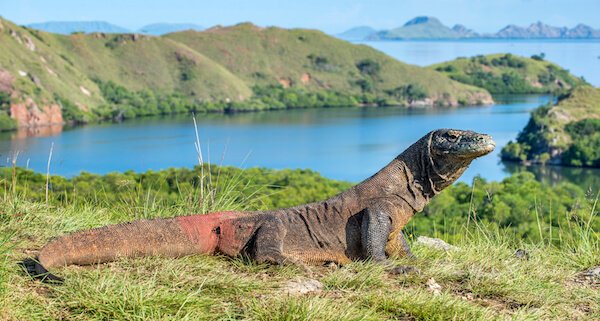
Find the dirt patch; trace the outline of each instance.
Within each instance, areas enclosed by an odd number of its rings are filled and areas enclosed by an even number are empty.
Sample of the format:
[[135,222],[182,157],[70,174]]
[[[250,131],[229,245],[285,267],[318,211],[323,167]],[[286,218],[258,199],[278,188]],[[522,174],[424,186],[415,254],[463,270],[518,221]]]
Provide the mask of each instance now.
[[35,44],[28,36],[24,36],[25,41],[24,46],[25,44],[26,48],[33,52],[35,52],[36,48]]
[[284,88],[288,88],[292,86],[292,80],[288,78],[282,78],[278,79],[278,81]]
[[310,82],[312,78],[310,74],[308,73],[303,73],[300,80],[302,84],[306,85]]
[[11,93],[13,92],[13,88],[12,83],[13,85],[14,78],[9,72],[5,70],[0,68],[0,92]]

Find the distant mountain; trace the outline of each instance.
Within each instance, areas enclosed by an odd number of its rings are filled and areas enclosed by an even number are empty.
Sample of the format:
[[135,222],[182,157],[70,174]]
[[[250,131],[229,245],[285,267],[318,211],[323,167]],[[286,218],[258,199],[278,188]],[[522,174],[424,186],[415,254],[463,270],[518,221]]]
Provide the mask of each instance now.
[[412,19],[400,27],[388,30],[376,31],[370,27],[356,27],[338,35],[339,38],[347,40],[392,40],[415,39],[449,39],[480,38],[485,39],[490,38],[513,39],[591,39],[600,38],[600,29],[596,29],[584,24],[579,24],[573,28],[552,26],[540,22],[534,23],[527,27],[512,25],[508,25],[496,33],[492,34],[481,34],[469,29],[463,25],[458,24],[451,28],[445,25],[435,17],[421,16]]
[[451,29],[456,33],[457,33],[459,37],[464,38],[472,38],[479,37],[479,34],[474,31],[471,29],[469,29],[463,25],[459,24],[457,24]]
[[381,31],[368,37],[369,39],[376,40],[389,40],[412,39],[452,39],[461,37],[460,33],[444,25],[436,18],[432,17],[420,16],[409,21],[401,27],[389,30]]
[[48,32],[67,35],[75,32],[92,33],[96,32],[105,33],[130,33],[131,31],[125,28],[102,21],[52,21],[48,22],[27,24],[27,27]]
[[138,30],[139,33],[158,36],[170,33],[187,30],[192,30],[201,31],[205,29],[204,27],[195,24],[189,23],[157,23],[153,24],[150,24],[143,27]]
[[600,38],[600,30],[596,30],[589,26],[583,24],[579,24],[575,27],[571,29],[564,27],[557,27],[548,25],[541,22],[531,24],[529,27],[522,27],[514,25],[509,25],[497,32],[493,37],[498,38],[551,38],[555,39],[562,38],[571,39]]
[[360,27],[355,27],[348,30],[342,33],[336,35],[338,38],[351,41],[354,40],[362,40],[376,33],[378,31],[368,26],[358,26]]

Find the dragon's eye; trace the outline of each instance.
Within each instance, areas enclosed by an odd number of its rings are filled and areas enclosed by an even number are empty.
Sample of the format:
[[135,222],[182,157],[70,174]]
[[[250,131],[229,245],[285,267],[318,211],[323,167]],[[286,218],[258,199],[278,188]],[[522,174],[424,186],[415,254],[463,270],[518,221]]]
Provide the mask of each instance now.
[[447,140],[451,142],[456,142],[459,136],[456,134],[452,132],[447,132],[445,135]]

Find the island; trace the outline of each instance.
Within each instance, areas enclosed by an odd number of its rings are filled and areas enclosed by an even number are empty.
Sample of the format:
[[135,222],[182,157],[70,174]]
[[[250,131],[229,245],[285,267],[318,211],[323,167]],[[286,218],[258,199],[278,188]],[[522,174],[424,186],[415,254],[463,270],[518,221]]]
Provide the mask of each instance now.
[[539,107],[533,113],[528,123],[518,136],[515,142],[510,142],[502,149],[501,156],[503,160],[530,163],[550,164],[570,166],[593,167],[600,167],[600,88],[595,88],[588,86],[581,86],[559,97],[558,102]]
[[578,86],[587,84],[585,80],[572,74],[567,70],[551,62],[545,60],[545,55],[541,53],[529,58],[511,54],[480,55],[468,58],[459,58],[454,60],[433,65],[429,67],[442,73],[459,82],[484,88],[493,94],[531,94],[564,92]]
[[16,25],[8,20],[0,19],[0,98],[0,122],[2,130],[60,123],[87,123],[96,121],[188,112],[230,112],[293,108],[359,106],[404,106],[408,107],[455,106],[493,103],[491,96],[486,90],[457,82],[433,70],[402,63],[368,46],[352,44],[319,31],[302,29],[264,28],[248,23],[226,27],[218,26],[202,31],[189,30],[158,36],[102,33],[59,35]]

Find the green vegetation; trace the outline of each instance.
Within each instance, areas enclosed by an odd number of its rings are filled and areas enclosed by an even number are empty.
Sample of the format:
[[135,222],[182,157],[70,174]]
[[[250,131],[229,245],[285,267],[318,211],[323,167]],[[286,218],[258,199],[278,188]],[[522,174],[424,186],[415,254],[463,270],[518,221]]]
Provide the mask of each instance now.
[[567,133],[571,136],[572,144],[563,155],[563,162],[570,165],[575,166],[600,167],[600,119],[585,119],[567,124],[565,128]]
[[[296,29],[262,28],[249,24],[241,24],[230,27],[218,27],[202,32],[192,31],[178,32],[159,37],[130,34],[87,34],[57,35],[21,27],[0,18],[0,87],[8,89],[14,103],[28,102],[29,109],[35,104],[41,111],[49,104],[57,103],[62,107],[63,119],[73,123],[83,123],[101,120],[195,111],[221,111],[280,109],[282,104],[293,103],[289,108],[338,106],[347,105],[408,105],[412,102],[404,96],[391,96],[386,93],[397,88],[411,86],[423,89],[422,94],[415,96],[431,105],[458,106],[458,101],[468,104],[491,101],[491,96],[485,90],[461,84],[431,70],[405,64],[367,46],[355,45],[329,36],[319,31]],[[10,129],[13,123],[7,117],[6,110],[0,110],[0,128]]]
[[[381,267],[369,262],[356,262],[342,268],[313,267],[310,273],[298,267],[259,265],[242,258],[192,256],[179,259],[154,258],[130,259],[90,268],[71,266],[57,271],[67,279],[63,286],[39,284],[20,273],[13,263],[27,256],[55,236],[77,230],[143,218],[164,217],[222,210],[248,210],[290,206],[327,197],[347,188],[349,184],[325,179],[311,171],[292,170],[239,169],[206,165],[203,169],[176,169],[138,174],[130,172],[101,176],[85,174],[69,179],[52,176],[49,205],[45,204],[45,176],[21,169],[2,168],[0,174],[0,318],[36,320],[158,319],[164,320],[232,319],[283,320],[326,319],[352,320],[411,319],[425,320],[554,319],[593,319],[600,311],[597,303],[600,297],[592,281],[584,278],[579,273],[600,264],[599,220],[596,194],[586,196],[574,186],[563,185],[553,189],[542,187],[529,175],[517,175],[498,183],[476,182],[474,187],[460,183],[439,195],[424,213],[415,218],[409,229],[411,242],[417,234],[445,236],[460,248],[448,252],[438,251],[413,243],[416,260],[397,259],[397,263],[415,265],[421,272],[404,276],[389,276]],[[288,296],[282,289],[289,281],[315,278],[325,285],[321,293]],[[519,259],[513,255],[518,248],[528,251],[529,259]],[[441,294],[435,294],[430,289],[431,279],[441,286]]]
[[0,132],[12,130],[16,128],[16,122],[11,118],[9,114],[10,110],[10,94],[0,91]]
[[585,81],[572,75],[566,70],[552,63],[544,61],[545,54],[534,55],[530,58],[522,57],[509,54],[495,54],[493,55],[481,55],[469,58],[459,58],[455,60],[434,65],[429,67],[442,73],[459,82],[487,89],[491,94],[519,94],[564,92],[576,86],[585,84]]
[[[595,230],[600,229],[600,218],[591,216],[589,206],[584,206],[586,196],[580,188],[567,183],[551,186],[539,183],[532,174],[524,172],[514,175],[500,182],[487,182],[478,178],[473,187],[459,182],[434,199],[424,212],[409,223],[408,230],[415,235],[429,235],[451,240],[460,239],[463,225],[468,221],[494,229],[500,229],[518,239],[538,242],[543,240],[556,242],[569,236],[555,234],[563,232],[560,227],[585,223]],[[310,170],[273,170],[257,168],[241,170],[235,167],[206,166],[193,169],[172,169],[161,171],[113,173],[104,176],[84,173],[71,179],[57,176],[51,178],[51,203],[58,205],[72,204],[75,200],[89,203],[110,204],[126,200],[134,205],[150,202],[155,206],[169,207],[176,206],[184,200],[182,195],[191,195],[200,187],[200,176],[216,177],[225,182],[236,182],[235,187],[226,185],[225,189],[233,189],[238,198],[232,200],[252,209],[266,209],[288,207],[324,199],[350,187],[349,183],[329,180]],[[4,168],[0,172],[0,178],[10,185],[13,179],[21,183],[15,187],[15,192],[30,201],[40,202],[45,200],[45,176],[28,170]],[[542,217],[549,220],[539,221]],[[593,192],[597,187],[591,186]]]
[[557,164],[571,166],[600,167],[600,89],[589,87],[578,87],[571,92],[560,97],[557,104],[542,106],[533,111],[530,120],[524,129],[519,133],[516,142],[509,142],[502,150],[502,159],[514,161]]

